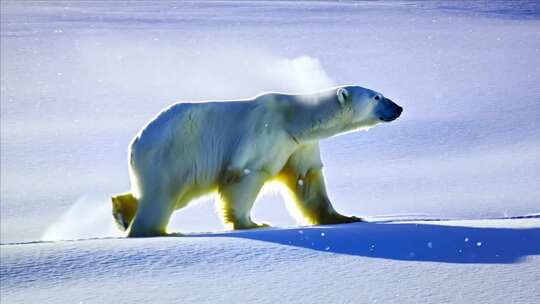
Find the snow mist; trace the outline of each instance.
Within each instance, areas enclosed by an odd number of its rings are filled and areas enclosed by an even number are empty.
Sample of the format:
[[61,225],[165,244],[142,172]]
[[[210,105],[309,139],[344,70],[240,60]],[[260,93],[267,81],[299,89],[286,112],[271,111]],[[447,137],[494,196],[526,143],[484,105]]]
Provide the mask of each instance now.
[[[254,50],[236,48],[223,50],[218,54],[209,51],[191,52],[178,48],[147,45],[131,48],[124,44],[93,43],[87,42],[80,50],[80,57],[90,75],[111,85],[124,94],[133,95],[142,95],[156,99],[156,103],[165,105],[173,100],[238,99],[247,98],[266,91],[280,91],[293,93],[315,91],[335,85],[316,58],[305,56],[290,58],[281,57]],[[109,194],[99,193],[97,198],[83,197],[75,202],[73,206],[54,223],[50,225],[43,235],[42,240],[61,240],[106,237],[117,237],[122,235],[113,222]],[[136,107],[142,112],[154,111],[147,103],[130,104],[130,108]],[[173,217],[169,226],[177,228],[178,224]],[[125,106],[118,104],[118,112]],[[206,201],[213,199],[209,197],[201,200]],[[118,193],[129,189],[118,189]]]

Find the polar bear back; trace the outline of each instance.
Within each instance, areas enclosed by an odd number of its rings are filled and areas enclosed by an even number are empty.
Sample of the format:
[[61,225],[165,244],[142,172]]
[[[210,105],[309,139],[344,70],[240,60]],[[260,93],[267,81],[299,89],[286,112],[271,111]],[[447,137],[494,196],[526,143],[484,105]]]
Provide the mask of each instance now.
[[[258,141],[253,139],[265,137],[272,138],[272,132],[277,133],[276,128],[278,119],[273,111],[267,111],[268,104],[266,100],[262,102],[253,100],[249,101],[192,103],[178,103],[161,112],[149,124],[143,128],[130,145],[132,165],[136,167],[146,166],[138,169],[148,173],[157,170],[174,170],[174,172],[160,172],[161,177],[166,173],[173,176],[168,178],[176,181],[180,178],[186,182],[196,182],[200,184],[212,184],[231,162],[232,158],[242,153],[239,149],[246,151],[253,149],[266,151],[276,147],[270,140]],[[160,163],[168,163],[167,168],[161,168]],[[256,160],[260,162],[266,161],[263,157]],[[249,164],[256,167],[263,164]],[[246,152],[247,155],[253,155],[253,152]],[[245,142],[248,137],[251,142]]]

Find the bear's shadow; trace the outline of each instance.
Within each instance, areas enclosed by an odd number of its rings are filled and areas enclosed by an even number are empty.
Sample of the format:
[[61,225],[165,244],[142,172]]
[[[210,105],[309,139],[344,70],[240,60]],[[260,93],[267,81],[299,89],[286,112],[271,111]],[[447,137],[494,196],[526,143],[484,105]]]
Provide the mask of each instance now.
[[519,262],[527,256],[540,254],[540,228],[524,228],[518,229],[504,228],[468,227],[441,225],[421,223],[374,223],[363,222],[359,223],[324,226],[316,226],[286,229],[264,229],[223,233],[194,235],[190,237],[226,237],[241,238],[303,248],[331,253],[397,260],[454,263],[514,263]]

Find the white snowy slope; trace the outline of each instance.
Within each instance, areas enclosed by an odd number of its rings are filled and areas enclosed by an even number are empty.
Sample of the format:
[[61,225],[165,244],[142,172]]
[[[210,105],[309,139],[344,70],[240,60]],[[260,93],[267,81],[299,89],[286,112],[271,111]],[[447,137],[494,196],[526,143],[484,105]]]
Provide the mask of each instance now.
[[540,294],[540,218],[528,219],[378,222],[213,234],[193,235],[182,237],[139,239],[100,239],[58,242],[23,243],[0,246],[2,262],[0,272],[2,279],[1,303],[296,303],[539,303]]

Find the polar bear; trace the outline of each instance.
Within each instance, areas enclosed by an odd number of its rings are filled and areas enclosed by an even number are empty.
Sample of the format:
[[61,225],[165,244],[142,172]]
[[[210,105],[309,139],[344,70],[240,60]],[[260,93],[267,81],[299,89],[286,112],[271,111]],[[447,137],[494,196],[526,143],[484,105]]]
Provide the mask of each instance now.
[[166,229],[171,214],[199,196],[214,192],[219,194],[224,222],[233,229],[248,229],[268,226],[253,222],[249,214],[260,190],[268,181],[278,181],[285,186],[306,222],[312,224],[332,224],[356,222],[362,219],[339,214],[333,207],[326,192],[319,146],[320,140],[343,133],[370,128],[381,122],[391,122],[402,114],[402,108],[378,92],[358,86],[341,86],[310,94],[265,93],[248,100],[195,103],[177,103],[162,111],[138,133],[129,146],[129,167],[131,192],[112,197],[113,215],[120,229],[127,230],[130,237],[166,236]]

